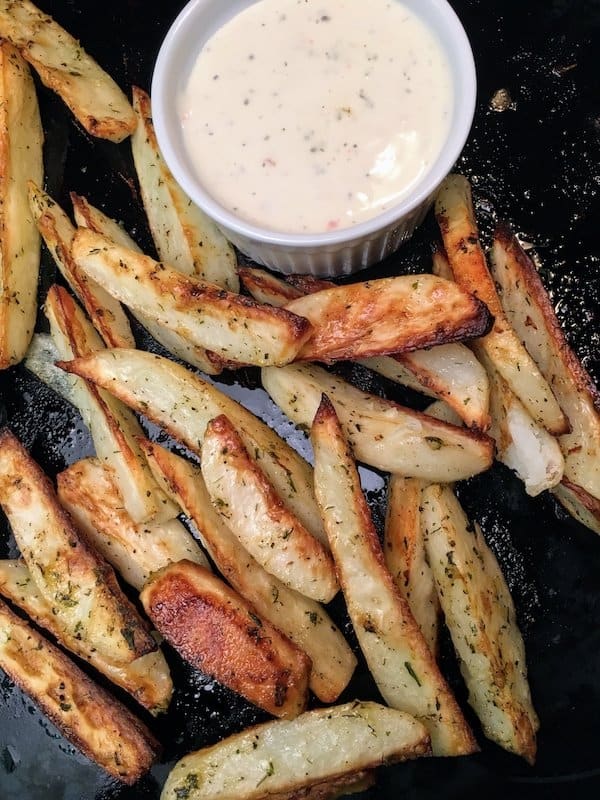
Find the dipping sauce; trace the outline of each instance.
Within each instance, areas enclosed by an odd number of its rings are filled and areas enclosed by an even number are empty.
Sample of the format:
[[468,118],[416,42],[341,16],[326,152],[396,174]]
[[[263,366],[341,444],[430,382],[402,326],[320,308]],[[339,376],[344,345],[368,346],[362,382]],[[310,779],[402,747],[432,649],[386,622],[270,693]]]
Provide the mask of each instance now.
[[199,179],[215,200],[241,218],[280,233],[319,233],[348,227],[378,215],[405,197],[435,162],[449,129],[454,90],[445,54],[436,37],[416,15],[397,0],[259,0],[229,21],[203,46],[179,103],[184,142]]

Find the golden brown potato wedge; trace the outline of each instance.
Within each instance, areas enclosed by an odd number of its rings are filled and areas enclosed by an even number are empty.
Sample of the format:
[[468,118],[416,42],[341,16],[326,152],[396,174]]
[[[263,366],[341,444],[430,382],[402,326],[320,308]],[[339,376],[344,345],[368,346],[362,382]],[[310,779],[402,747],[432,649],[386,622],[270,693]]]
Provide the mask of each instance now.
[[493,456],[493,440],[480,432],[461,429],[381,398],[361,391],[340,378],[315,365],[293,364],[278,369],[266,368],[261,372],[263,385],[271,397],[296,424],[305,427],[310,426],[320,402],[322,393],[328,394],[334,406],[358,460],[384,471],[432,481],[447,482],[463,479],[483,471],[491,465]]
[[80,536],[67,513],[60,505],[50,481],[16,438],[6,428],[0,435],[0,503],[10,524],[16,541],[39,591],[51,605],[58,624],[72,637],[80,637],[112,663],[120,665],[131,663],[134,659],[156,650],[156,645],[145,623],[120,589],[112,569]]
[[60,501],[95,548],[121,575],[127,583],[140,590],[153,572],[172,562],[187,559],[210,569],[208,561],[191,535],[179,520],[173,519],[164,522],[144,524],[135,524],[127,512],[112,469],[95,458],[88,458],[76,462],[57,476],[57,492]]
[[79,229],[74,238],[72,250],[75,261],[84,272],[102,285],[116,298],[128,306],[156,319],[158,323],[180,334],[194,345],[209,348],[220,359],[241,364],[274,365],[287,363],[295,357],[311,332],[311,325],[307,320],[288,311],[258,304],[254,301],[182,273],[163,263],[123,247],[88,229]]
[[156,477],[164,479],[162,485],[196,526],[202,543],[219,570],[236,591],[253,605],[261,616],[277,627],[306,653],[312,661],[309,684],[311,689],[320,700],[327,703],[335,702],[350,680],[356,665],[356,659],[342,634],[320,604],[289,588],[269,573],[249,554],[213,507],[200,468],[154,443],[145,440],[144,449]]
[[548,381],[569,421],[571,430],[558,438],[565,460],[565,478],[600,501],[600,399],[597,390],[586,371],[568,344],[556,316],[553,306],[534,266],[508,228],[501,225],[496,232],[492,253],[493,274],[501,289],[501,299],[507,314],[518,335],[522,339],[538,365],[541,372]]
[[432,572],[427,559],[422,529],[420,508],[422,490],[427,484],[421,480],[393,475],[389,479],[383,550],[386,565],[400,592],[407,601],[413,616],[420,628],[433,655],[437,655],[438,633],[438,623],[440,608]]
[[86,278],[74,262],[71,253],[72,241],[76,230],[66,214],[55,201],[31,180],[28,184],[29,204],[38,228],[60,271],[74,293],[83,305],[94,326],[101,336],[105,344],[110,347],[136,347],[135,342],[128,319],[120,303],[96,282]]
[[[43,134],[34,83],[27,64],[9,43],[0,40],[0,363],[1,370],[20,362],[25,355],[35,327],[37,308],[37,292],[40,257],[40,237],[27,203],[27,180],[43,181],[42,149]],[[0,32],[2,11],[0,4]]]
[[125,665],[116,665],[106,660],[96,648],[89,646],[85,639],[70,635],[62,629],[53,613],[52,604],[46,600],[37,587],[25,563],[19,560],[0,560],[0,593],[21,609],[39,626],[49,631],[60,644],[90,664],[99,672],[133,696],[137,701],[154,715],[164,712],[168,706],[172,695],[173,687],[168,666],[160,649],[142,656]]
[[283,503],[257,462],[253,460],[232,423],[224,414],[209,422],[204,437],[201,453],[202,474],[213,505],[227,525],[246,549],[264,568],[287,586],[310,598],[322,602],[330,602],[338,590],[333,561],[326,547],[308,531]]
[[27,0],[0,0],[0,36],[6,38],[20,50],[22,55],[34,68],[44,84],[59,95],[86,130],[93,135],[119,143],[135,130],[136,120],[133,110],[124,94],[111,77],[91,58],[74,38],[49,16]]
[[472,202],[470,185],[467,179],[460,175],[452,174],[447,177],[439,189],[435,203],[435,212],[452,272],[457,283],[483,301],[495,317],[492,331],[478,343],[512,390],[535,420],[553,434],[563,433],[568,427],[568,423],[548,383],[510,325],[503,310],[479,240],[479,235]]
[[551,491],[557,499],[570,514],[581,523],[600,535],[600,501],[588,493],[583,488],[571,483],[564,478],[559,484],[551,489]]
[[434,658],[405,598],[401,594],[385,564],[382,548],[363,493],[355,463],[332,404],[324,394],[310,432],[315,456],[315,489],[350,618],[370,671],[383,697],[390,706],[414,715],[429,731],[434,755],[460,755],[475,752],[477,745],[456,701],[438,668]]
[[[141,426],[132,412],[108,393],[75,377],[72,387],[77,406],[91,434],[97,456],[104,462],[113,467],[127,511],[135,522],[162,521],[173,518],[178,513],[155,482],[137,440],[142,434]],[[103,345],[92,325],[65,289],[55,285],[48,292],[45,308],[53,339],[62,359],[66,359],[89,355],[103,349]]]
[[[160,325],[152,318],[134,309],[130,309],[131,313],[148,331],[152,337],[174,356],[202,370],[208,374],[218,374],[220,370],[208,356],[204,348],[197,347],[191,344],[177,333]],[[78,226],[88,228],[97,233],[107,237],[117,244],[140,253],[142,252],[135,242],[123,228],[118,223],[90,204],[84,197],[71,192],[71,198],[76,222]],[[118,303],[111,297],[112,303]]]
[[132,89],[133,107],[138,120],[137,126],[131,140],[132,152],[146,214],[159,258],[182,273],[192,275],[233,292],[239,292],[239,282],[236,270],[236,257],[234,249],[217,227],[188,197],[175,180],[163,159],[155,136],[149,95],[137,86]]
[[311,794],[309,788],[340,780],[344,776],[356,779],[359,773],[386,763],[406,760],[429,753],[428,736],[423,726],[409,715],[376,703],[356,702],[309,711],[292,721],[276,721],[265,723],[227,738],[216,745],[191,753],[178,762],[169,775],[162,794],[162,800],[245,800],[299,800],[306,797],[315,800],[324,800],[332,794]]
[[153,765],[159,752],[159,745],[147,728],[120,703],[88,678],[69,658],[14,613],[0,599],[0,667],[22,690],[26,692],[64,736],[78,749],[112,776],[127,784],[133,784]]
[[146,612],[159,631],[189,663],[245,697],[249,701],[277,717],[293,718],[306,709],[310,663],[308,656],[272,625],[258,616],[253,606],[205,568],[185,560],[166,567],[153,574],[140,596]]
[[66,370],[101,386],[123,402],[161,426],[199,455],[206,427],[212,418],[225,414],[235,425],[249,451],[258,462],[280,497],[293,513],[314,536],[326,543],[326,538],[314,496],[311,467],[269,427],[238,403],[210,384],[170,360],[141,351],[116,349],[112,351],[98,352],[87,358],[59,364]]
[[423,490],[422,503],[426,547],[438,590],[441,606],[457,652],[462,673],[469,692],[469,701],[481,721],[485,735],[501,746],[533,763],[536,751],[536,733],[539,723],[532,705],[527,676],[525,649],[516,621],[514,606],[507,585],[494,555],[487,545],[478,526],[470,524],[450,487],[430,486]]
[[279,307],[294,299],[303,296],[303,292],[290,285],[287,281],[283,280],[260,268],[240,267],[238,273],[241,282],[254,299],[261,303],[273,305]]
[[286,309],[309,320],[314,329],[298,355],[296,360],[330,362],[342,359],[353,359],[409,351],[483,335],[489,329],[491,318],[484,304],[453,283],[429,274],[423,274],[356,283],[316,292],[286,303]]

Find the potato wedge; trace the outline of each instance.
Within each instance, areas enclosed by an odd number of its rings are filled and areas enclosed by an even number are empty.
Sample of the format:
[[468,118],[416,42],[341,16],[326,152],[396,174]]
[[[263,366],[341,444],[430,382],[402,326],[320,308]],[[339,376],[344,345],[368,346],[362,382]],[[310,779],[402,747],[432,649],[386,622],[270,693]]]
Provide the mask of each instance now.
[[427,560],[421,524],[420,506],[422,490],[427,484],[421,480],[393,475],[389,479],[383,550],[385,563],[398,589],[407,602],[414,618],[420,628],[433,655],[437,655],[438,633],[438,621],[440,613],[440,607],[432,572]]
[[564,478],[561,483],[549,490],[571,515],[582,524],[589,528],[600,535],[600,501],[578,486],[571,483]]
[[199,455],[207,423],[214,417],[224,414],[234,423],[247,448],[254,456],[283,501],[308,530],[322,542],[327,542],[314,496],[311,467],[269,427],[242,406],[216,388],[170,360],[144,352],[118,350],[98,352],[87,358],[60,364],[67,371],[80,376],[104,388],[120,400],[162,427]]
[[285,585],[314,600],[329,603],[337,593],[338,588],[333,561],[326,547],[309,532],[284,504],[257,463],[249,454],[231,421],[223,414],[209,422],[204,437],[201,453],[202,474],[213,505],[240,542],[265,570],[276,577]]
[[[204,348],[197,347],[191,344],[177,333],[160,325],[152,318],[131,308],[132,314],[148,331],[152,337],[174,356],[202,370],[208,374],[218,374],[220,370],[208,356]],[[142,252],[135,242],[123,228],[115,221],[93,206],[84,198],[72,192],[71,197],[76,222],[78,226],[88,228],[97,233],[107,237],[117,244],[140,253]],[[118,303],[111,297],[111,302]]]
[[101,284],[116,298],[128,306],[156,319],[158,323],[180,334],[194,345],[209,348],[218,358],[242,364],[275,365],[287,363],[295,357],[311,332],[311,325],[307,320],[288,311],[258,304],[254,301],[181,273],[167,265],[116,244],[89,229],[79,229],[75,236],[72,250],[75,261],[86,274]]
[[157,444],[145,440],[143,446],[153,472],[165,490],[181,507],[197,528],[200,540],[219,570],[236,591],[252,604],[261,616],[277,627],[306,653],[312,661],[309,683],[310,688],[321,701],[327,703],[335,702],[350,680],[356,665],[356,658],[340,631],[320,604],[289,588],[265,570],[243,547],[213,506],[200,469]]
[[[26,353],[35,327],[37,310],[37,291],[40,260],[40,237],[28,207],[27,196],[27,180],[43,181],[42,149],[43,134],[35,88],[28,66],[16,50],[7,42],[0,41],[0,371],[21,361]],[[0,30],[2,8],[0,4]]]
[[447,177],[440,187],[435,202],[435,212],[452,272],[457,283],[483,301],[494,316],[493,329],[478,344],[488,357],[536,422],[542,425],[552,434],[559,434],[568,430],[568,423],[548,383],[510,325],[503,310],[481,246],[472,201],[470,184],[464,176],[454,174]]
[[501,289],[501,299],[507,314],[518,335],[522,339],[535,360],[541,372],[548,381],[569,421],[571,430],[558,438],[565,460],[565,479],[578,486],[600,501],[600,397],[588,374],[568,344],[546,291],[534,266],[508,228],[502,225],[496,231],[492,252],[492,267],[494,276]]
[[[131,411],[113,398],[110,394],[79,379],[73,379],[73,391],[77,406],[91,434],[97,455],[101,460],[114,468],[127,511],[135,522],[164,521],[173,518],[178,513],[154,480],[137,440],[142,434],[141,426]],[[103,349],[103,344],[90,323],[65,289],[55,285],[48,292],[45,308],[54,342],[62,358],[85,356]]]
[[306,709],[310,663],[308,656],[272,625],[258,616],[253,606],[205,568],[185,560],[166,567],[154,574],[143,589],[140,598],[148,615],[159,631],[189,663],[240,694],[252,703],[277,717],[293,718]]
[[172,519],[161,523],[135,524],[127,512],[112,469],[95,458],[88,458],[76,462],[57,476],[57,493],[60,501],[95,548],[128,583],[140,591],[153,572],[172,562],[187,559],[210,569],[207,559],[191,535],[178,519]]
[[489,329],[491,318],[484,304],[451,282],[428,274],[381,279],[331,288],[293,300],[286,304],[285,309],[309,320],[313,327],[312,333],[297,355],[297,360],[331,362],[342,359],[353,359],[409,351],[483,335]]
[[84,639],[71,636],[62,629],[53,613],[52,606],[43,596],[37,587],[25,563],[19,560],[0,560],[0,593],[21,609],[39,626],[49,631],[60,644],[90,664],[99,672],[133,696],[139,703],[154,715],[164,712],[168,707],[173,690],[173,686],[168,666],[160,649],[142,656],[125,665],[118,666],[105,659],[94,647],[90,647]]
[[51,605],[58,624],[72,637],[79,636],[108,660],[117,665],[128,664],[147,653],[155,651],[157,647],[145,623],[120,589],[112,569],[79,535],[68,514],[60,505],[49,480],[15,437],[6,428],[0,435],[0,503],[10,524],[16,541],[39,591]]
[[516,622],[514,606],[507,585],[494,555],[487,545],[478,526],[470,524],[450,487],[430,486],[423,489],[422,502],[426,549],[438,589],[439,598],[469,693],[469,701],[480,719],[485,735],[502,747],[523,757],[532,764],[535,760],[538,720],[532,705],[528,682],[524,644]]
[[41,381],[73,406],[77,407],[77,398],[72,377],[54,365],[61,357],[50,334],[37,333],[33,336],[24,361],[24,366]]
[[27,0],[0,0],[0,36],[7,39],[20,50],[22,55],[35,69],[43,83],[59,95],[77,119],[90,134],[116,142],[120,142],[132,133],[136,125],[136,118],[132,108],[124,94],[111,77],[83,49],[78,41],[49,16]]
[[428,416],[359,390],[350,384],[321,368],[313,365],[292,364],[278,369],[264,368],[261,373],[263,386],[272,398],[297,425],[310,426],[320,402],[322,393],[326,393],[331,399],[358,460],[381,470],[431,481],[448,482],[463,479],[487,469],[491,464],[493,456],[493,441],[481,432],[464,430],[433,419]]
[[93,280],[85,278],[71,257],[71,244],[76,230],[66,214],[55,201],[31,180],[28,184],[29,204],[38,228],[60,271],[74,293],[83,305],[94,326],[101,336],[105,344],[110,347],[136,347],[135,342],[128,319],[120,303]]
[[292,721],[276,721],[265,723],[228,738],[215,745],[189,754],[179,761],[170,773],[160,800],[250,800],[292,800],[306,797],[325,800],[330,794],[310,795],[310,787],[328,783],[343,776],[351,776],[383,764],[406,760],[427,754],[429,750],[428,736],[422,725],[408,715],[373,702],[355,702],[309,711]]
[[492,425],[490,433],[496,443],[496,458],[513,470],[524,483],[527,494],[535,496],[559,483],[563,475],[564,461],[558,442],[547,430],[535,421],[502,377],[486,354],[481,350],[480,357],[488,373],[491,389],[491,405]]
[[0,666],[13,682],[26,692],[64,736],[78,749],[112,776],[125,784],[133,784],[150,768],[157,758],[159,745],[147,728],[120,703],[88,678],[69,658],[16,615],[0,599]]
[[294,299],[303,296],[303,292],[290,285],[287,281],[283,280],[260,268],[238,267],[239,278],[244,287],[257,302],[273,305],[279,307]]
[[456,701],[439,670],[425,638],[411,611],[408,603],[399,591],[385,564],[383,552],[361,486],[357,469],[334,408],[325,394],[312,424],[311,439],[315,455],[315,491],[335,561],[340,583],[353,626],[370,671],[384,699],[390,706],[414,715],[429,731],[434,755],[460,755],[475,752],[477,745]]
[[150,96],[137,86],[132,88],[133,106],[138,122],[131,140],[132,152],[143,202],[153,239],[160,259],[186,275],[194,275],[203,280],[233,292],[239,292],[239,281],[236,270],[237,261],[234,249],[218,228],[188,197],[175,180],[163,159],[159,149],[152,121]]

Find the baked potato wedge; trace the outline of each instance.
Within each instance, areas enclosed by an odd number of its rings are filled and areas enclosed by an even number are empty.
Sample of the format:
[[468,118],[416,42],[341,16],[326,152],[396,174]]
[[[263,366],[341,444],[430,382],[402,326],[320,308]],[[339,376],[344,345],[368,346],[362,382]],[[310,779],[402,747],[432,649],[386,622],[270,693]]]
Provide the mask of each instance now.
[[[184,756],[171,771],[164,787],[161,800],[254,800],[298,800],[302,798],[322,800],[333,796],[326,788],[332,783],[339,788],[344,775],[352,782],[367,769],[428,754],[429,744],[427,733],[423,726],[407,714],[370,702],[355,702],[306,712],[294,720],[268,722],[227,738],[215,745]],[[312,792],[310,787],[323,788],[323,792]]]
[[261,373],[263,386],[272,398],[293,422],[306,428],[310,427],[324,392],[330,397],[357,459],[381,470],[430,481],[449,482],[466,478],[485,470],[491,465],[493,456],[493,441],[483,433],[461,429],[381,398],[361,391],[342,379],[315,365],[293,364],[278,369],[264,368]]
[[[43,181],[42,149],[43,133],[34,83],[27,64],[13,46],[5,41],[0,40],[0,371],[21,361],[25,355],[35,328],[37,309],[37,292],[40,261],[40,237],[28,206],[27,180]],[[0,5],[0,36],[1,30],[2,5]]]
[[[169,353],[209,374],[218,374],[220,370],[208,356],[205,349],[194,346],[174,331],[159,325],[153,318],[133,309],[129,309],[133,316],[145,327],[152,337],[164,347]],[[76,223],[80,227],[86,227],[97,233],[107,237],[117,244],[140,253],[142,252],[136,243],[118,223],[93,206],[82,196],[71,192],[71,198]],[[110,297],[113,303],[119,302]]]
[[570,431],[560,436],[558,440],[565,459],[564,475],[569,482],[580,487],[600,501],[600,396],[590,377],[568,344],[548,295],[534,266],[507,226],[500,226],[496,232],[492,250],[492,263],[493,275],[501,289],[501,300],[511,323],[535,360],[541,372],[549,383],[570,423]]
[[432,572],[427,559],[421,523],[421,514],[420,510],[422,490],[426,483],[417,479],[407,478],[393,474],[389,479],[384,534],[383,552],[386,565],[398,589],[407,602],[414,618],[420,628],[433,655],[437,655],[438,635],[438,622],[440,614],[440,607]]
[[406,599],[402,596],[385,564],[382,548],[364,496],[355,462],[332,404],[324,394],[310,431],[315,457],[315,490],[350,618],[370,671],[384,699],[390,706],[411,714],[428,729],[434,755],[462,755],[474,752],[478,747],[454,697],[439,670],[434,657]]
[[172,562],[187,559],[210,569],[207,559],[191,535],[179,520],[173,519],[157,523],[135,524],[126,510],[112,468],[95,458],[86,458],[71,465],[57,476],[57,493],[60,501],[95,548],[127,582],[139,591],[154,572]]
[[59,503],[50,481],[16,438],[6,429],[0,433],[0,504],[5,513],[19,548],[37,588],[52,608],[57,624],[72,637],[79,636],[108,660],[117,665],[130,664],[134,659],[156,650],[157,646],[145,623],[119,587],[112,569],[87,543],[79,534],[68,514]]
[[71,253],[71,246],[76,229],[64,211],[51,197],[31,180],[28,184],[29,205],[39,230],[60,271],[72,290],[84,307],[94,326],[108,347],[136,347],[135,342],[128,319],[120,303],[96,282],[85,277],[74,262]]
[[350,360],[378,355],[395,354],[483,335],[491,326],[491,317],[484,304],[453,283],[429,274],[380,279],[330,288],[292,300],[284,306],[287,310],[309,320],[314,328],[295,360],[331,362],[344,359]]
[[84,754],[117,780],[132,785],[153,765],[159,753],[159,745],[147,728],[120,703],[92,681],[63,653],[14,613],[0,599],[0,667],[13,682],[25,691],[63,735]]
[[306,709],[310,661],[308,656],[272,625],[258,616],[254,608],[216,576],[197,564],[183,560],[153,574],[141,593],[140,598],[148,615],[162,635],[174,646],[184,659],[206,674],[211,676],[274,716],[292,719]]
[[113,80],[82,47],[80,43],[49,16],[27,0],[0,0],[0,36],[10,41],[37,72],[43,84],[57,93],[82,125],[90,134],[116,142],[120,142],[132,133],[136,125],[136,118],[131,105],[122,91]]
[[[113,467],[127,511],[135,522],[162,521],[173,518],[178,513],[155,482],[137,440],[142,434],[141,426],[132,412],[108,393],[78,378],[74,378],[72,388],[77,407],[90,431],[98,458]],[[45,308],[54,342],[61,358],[67,359],[85,356],[104,349],[102,342],[90,322],[65,289],[56,285],[48,291]]]
[[51,604],[44,597],[37,587],[25,563],[20,560],[0,560],[0,594],[24,611],[37,625],[49,631],[56,640],[64,647],[87,662],[100,673],[130,694],[154,716],[167,710],[172,694],[173,686],[168,666],[160,649],[142,656],[125,665],[116,665],[107,659],[95,648],[89,646],[85,639],[70,635],[58,623]]
[[205,432],[201,453],[202,474],[213,506],[243,546],[265,570],[276,577],[285,585],[314,600],[329,603],[337,593],[338,588],[333,561],[326,547],[308,531],[283,503],[257,462],[251,457],[236,429],[224,414],[209,422]]
[[470,183],[461,175],[451,174],[444,181],[438,191],[435,203],[435,212],[452,272],[458,284],[484,302],[495,318],[492,329],[478,344],[535,421],[555,436],[568,430],[568,422],[555,397],[550,386],[512,328],[503,310],[479,240],[479,235],[472,202]]
[[237,592],[255,607],[259,615],[277,627],[306,653],[312,661],[309,682],[310,688],[321,701],[327,703],[335,702],[349,682],[357,663],[354,655],[340,631],[320,604],[289,588],[263,568],[240,543],[213,506],[200,469],[157,444],[145,440],[143,446],[153,472],[165,490],[178,504],[195,525],[202,544],[221,573]]
[[285,364],[294,359],[311,332],[311,325],[307,320],[288,311],[258,304],[254,301],[182,273],[163,263],[124,247],[88,229],[81,228],[76,233],[72,247],[73,257],[84,273],[99,283],[125,305],[156,319],[157,323],[178,333],[194,345],[209,348],[216,355],[216,361],[233,361],[240,364],[273,365]]
[[133,107],[137,117],[137,125],[131,139],[132,152],[144,207],[156,249],[161,260],[177,270],[188,275],[195,275],[202,280],[219,286],[232,292],[239,292],[239,281],[236,270],[237,261],[234,249],[217,227],[190,199],[176,182],[161,155],[153,126],[150,96],[140,88],[135,86],[132,90]]
[[536,734],[539,724],[533,707],[528,683],[525,651],[509,590],[495,557],[486,543],[478,526],[469,522],[450,487],[430,486],[423,490],[422,501],[425,544],[437,587],[441,606],[459,659],[461,671],[469,692],[469,701],[480,719],[485,735],[501,746],[533,763],[536,751]]
[[200,455],[201,445],[208,422],[223,413],[234,423],[246,447],[260,465],[280,497],[293,513],[314,536],[326,543],[326,538],[314,496],[311,467],[269,427],[238,403],[218,389],[181,366],[165,358],[140,351],[118,349],[110,351],[97,352],[86,358],[59,364],[63,369],[86,379],[105,389],[126,404],[162,427],[196,453]]
[[263,269],[252,267],[238,267],[238,273],[239,279],[244,287],[257,302],[280,307],[297,298],[303,296],[304,292],[292,286],[288,281],[277,277]]
[[571,483],[564,478],[561,482],[550,490],[567,511],[578,521],[600,535],[600,501],[578,486]]

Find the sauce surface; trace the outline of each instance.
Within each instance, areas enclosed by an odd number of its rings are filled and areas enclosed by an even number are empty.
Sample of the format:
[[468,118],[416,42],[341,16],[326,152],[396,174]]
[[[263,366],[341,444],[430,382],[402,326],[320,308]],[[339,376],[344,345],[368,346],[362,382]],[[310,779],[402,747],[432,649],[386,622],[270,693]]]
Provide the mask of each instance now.
[[434,33],[398,0],[262,0],[241,12],[214,34],[201,51],[179,102],[184,141],[198,177],[213,198],[241,218],[283,233],[318,233],[347,227],[376,216],[406,196],[435,161],[449,128],[453,98],[452,80],[445,55]]

